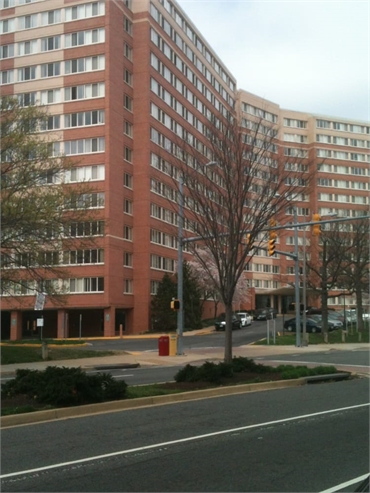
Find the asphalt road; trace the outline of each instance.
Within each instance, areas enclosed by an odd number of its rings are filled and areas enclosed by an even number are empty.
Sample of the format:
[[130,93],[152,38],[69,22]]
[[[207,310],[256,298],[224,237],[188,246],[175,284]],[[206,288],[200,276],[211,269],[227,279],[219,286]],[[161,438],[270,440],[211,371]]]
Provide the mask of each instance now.
[[[355,482],[369,470],[369,396],[367,378],[356,380],[305,386],[289,389],[252,393],[166,405],[17,427],[2,430],[2,491],[52,492],[169,491],[322,492],[346,482]],[[354,491],[349,487],[344,491]]]

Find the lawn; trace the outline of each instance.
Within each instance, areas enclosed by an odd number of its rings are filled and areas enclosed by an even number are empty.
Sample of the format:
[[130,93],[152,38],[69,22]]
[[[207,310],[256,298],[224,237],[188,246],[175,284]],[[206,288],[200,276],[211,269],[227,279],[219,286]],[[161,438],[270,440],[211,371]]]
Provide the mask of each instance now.
[[[22,345],[14,346],[16,345],[1,345],[1,365],[36,362],[43,361],[41,344],[35,347],[31,347]],[[52,348],[48,347],[48,361],[52,361],[85,358],[108,356],[116,354],[114,351],[104,351],[84,350],[77,348],[64,347],[56,348]]]
[[[345,343],[369,343],[369,328],[367,327],[361,334],[361,341],[359,341],[359,333],[354,329],[347,334],[345,334]],[[295,345],[296,341],[296,332],[287,332],[277,332],[275,345]],[[328,344],[339,344],[343,343],[342,336],[342,329],[329,332],[328,337]],[[324,335],[320,333],[311,334],[311,332],[308,336],[309,340],[308,339],[309,344],[324,344]],[[256,345],[267,345],[267,340],[263,339],[254,343]],[[272,336],[270,334],[270,345],[274,344]],[[302,339],[302,332],[301,337]]]

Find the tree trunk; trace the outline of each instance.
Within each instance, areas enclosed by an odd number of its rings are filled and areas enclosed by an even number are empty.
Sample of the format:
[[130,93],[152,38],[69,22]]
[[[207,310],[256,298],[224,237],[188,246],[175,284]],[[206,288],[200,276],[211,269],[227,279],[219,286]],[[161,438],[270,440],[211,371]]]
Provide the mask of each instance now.
[[225,343],[224,362],[227,363],[231,363],[232,361],[232,318],[233,312],[232,307],[232,303],[229,305],[225,305],[225,319],[226,323],[225,332]]
[[357,331],[363,331],[364,329],[363,311],[363,307],[362,302],[363,304],[362,291],[361,286],[357,285],[356,286],[356,291],[355,289],[356,295],[356,300],[357,308],[356,313]]

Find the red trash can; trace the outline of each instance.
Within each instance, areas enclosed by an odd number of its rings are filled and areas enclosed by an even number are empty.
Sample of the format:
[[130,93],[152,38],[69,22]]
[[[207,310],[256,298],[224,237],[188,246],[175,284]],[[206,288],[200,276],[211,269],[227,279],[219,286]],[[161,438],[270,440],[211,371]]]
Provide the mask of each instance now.
[[169,356],[169,336],[162,336],[158,338],[158,352],[159,356]]

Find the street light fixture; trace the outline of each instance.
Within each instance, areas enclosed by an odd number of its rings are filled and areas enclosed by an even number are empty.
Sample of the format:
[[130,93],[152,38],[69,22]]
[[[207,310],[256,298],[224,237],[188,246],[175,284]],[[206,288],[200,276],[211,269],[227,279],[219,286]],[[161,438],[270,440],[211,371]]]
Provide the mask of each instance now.
[[[183,295],[183,242],[184,238],[183,234],[184,214],[184,176],[182,171],[180,171],[179,178],[179,199],[178,222],[178,260],[177,273],[178,277],[177,282],[177,297],[179,301],[179,309],[177,313],[177,334],[178,338],[177,345],[177,355],[183,355],[183,338],[184,318]],[[203,168],[217,164],[217,161],[210,161],[203,166]]]

